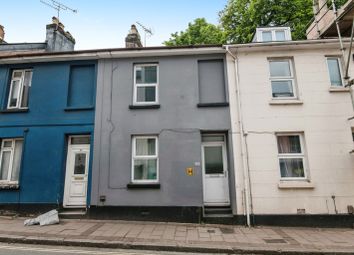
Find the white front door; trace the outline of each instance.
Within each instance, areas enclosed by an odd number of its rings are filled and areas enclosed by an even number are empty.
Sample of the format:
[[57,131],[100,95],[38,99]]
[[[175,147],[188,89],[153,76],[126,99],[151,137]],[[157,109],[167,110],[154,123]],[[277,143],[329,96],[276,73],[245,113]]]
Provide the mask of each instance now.
[[65,181],[64,196],[63,207],[86,207],[87,194],[88,174],[89,164],[90,146],[89,142],[90,138],[89,136],[70,136],[69,138],[67,154],[66,171]]
[[224,206],[230,204],[228,175],[227,158],[225,139],[225,135],[203,135],[202,140],[202,161],[203,179],[203,183],[204,205],[211,206]]

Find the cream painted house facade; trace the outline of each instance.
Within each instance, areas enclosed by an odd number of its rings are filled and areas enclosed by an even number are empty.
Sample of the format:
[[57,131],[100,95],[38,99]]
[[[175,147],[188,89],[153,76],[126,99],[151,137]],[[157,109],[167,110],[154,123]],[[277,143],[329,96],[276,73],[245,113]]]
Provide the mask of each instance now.
[[[343,77],[343,63],[338,40],[326,39],[327,40],[264,42],[227,46],[227,65],[234,160],[235,164],[236,202],[236,215],[245,215],[250,224],[285,224],[290,220],[296,225],[308,225],[317,221],[322,225],[329,225],[334,218],[342,222],[351,222],[354,217],[350,214],[354,203],[354,154],[349,153],[354,149],[352,133],[354,120],[347,120],[354,115],[349,88],[344,87],[344,80],[338,78],[338,73]],[[353,57],[350,60],[349,77],[354,75]],[[337,226],[342,225],[335,220]],[[348,42],[344,44],[348,49]]]

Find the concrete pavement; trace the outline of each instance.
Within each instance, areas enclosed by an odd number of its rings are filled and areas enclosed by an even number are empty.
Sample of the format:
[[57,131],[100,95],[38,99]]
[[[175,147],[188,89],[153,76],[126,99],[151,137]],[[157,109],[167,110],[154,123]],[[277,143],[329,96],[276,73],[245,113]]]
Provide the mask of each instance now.
[[354,229],[289,228],[281,227],[262,227],[248,228],[240,226],[171,223],[149,222],[111,221],[89,220],[61,220],[61,224],[48,226],[23,226],[23,219],[8,219],[0,218],[0,242],[57,245],[111,248],[122,248],[167,251],[200,252],[236,254],[241,253],[273,254],[280,252],[287,254],[354,254]]

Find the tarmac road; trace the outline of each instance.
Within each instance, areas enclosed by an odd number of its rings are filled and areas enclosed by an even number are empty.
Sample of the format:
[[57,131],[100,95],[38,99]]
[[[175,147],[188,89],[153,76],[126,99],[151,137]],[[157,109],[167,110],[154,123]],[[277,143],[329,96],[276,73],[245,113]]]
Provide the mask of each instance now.
[[[201,255],[201,253],[179,253],[173,252],[155,251],[133,250],[114,249],[94,248],[75,247],[61,246],[54,246],[34,245],[12,244],[0,243],[0,255],[73,255],[71,254],[84,255]],[[204,253],[206,255],[215,255],[208,253],[208,254]]]

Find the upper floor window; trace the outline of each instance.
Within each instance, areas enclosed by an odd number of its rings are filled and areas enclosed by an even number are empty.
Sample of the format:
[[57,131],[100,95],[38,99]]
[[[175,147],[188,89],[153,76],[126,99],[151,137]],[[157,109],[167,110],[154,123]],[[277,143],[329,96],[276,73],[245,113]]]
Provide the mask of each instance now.
[[158,104],[158,64],[136,64],[134,67],[134,94],[133,98],[134,104]]
[[26,109],[28,108],[29,96],[29,91],[31,86],[32,76],[32,70],[30,69],[26,69],[22,70],[13,70],[12,75],[12,77],[10,85],[8,101],[7,108],[10,109]]
[[278,156],[280,170],[280,174],[282,179],[302,179],[306,178],[305,163],[305,156],[304,149],[303,134],[277,134]]
[[70,66],[70,76],[67,101],[67,106],[70,108],[79,108],[92,107],[94,106],[95,76],[95,65],[80,65],[76,66]]
[[291,32],[289,27],[265,27],[261,28],[256,28],[256,33],[254,38],[253,41],[260,42],[282,41],[287,41],[291,40]]
[[339,57],[327,57],[327,63],[331,86],[343,86],[342,76],[341,69],[341,62]]
[[132,182],[158,182],[158,140],[157,136],[133,136],[132,157]]
[[19,176],[21,160],[22,155],[23,139],[3,139],[1,143],[0,156],[0,183],[11,184],[17,184],[19,180]]
[[212,59],[210,60],[198,60],[198,68],[199,102],[200,104],[221,103],[226,103],[225,78],[224,67],[224,63],[223,59]]
[[294,73],[291,59],[269,59],[270,73],[270,78],[272,90],[272,98],[295,98],[296,96]]

